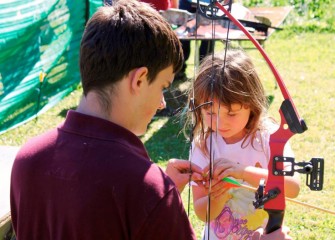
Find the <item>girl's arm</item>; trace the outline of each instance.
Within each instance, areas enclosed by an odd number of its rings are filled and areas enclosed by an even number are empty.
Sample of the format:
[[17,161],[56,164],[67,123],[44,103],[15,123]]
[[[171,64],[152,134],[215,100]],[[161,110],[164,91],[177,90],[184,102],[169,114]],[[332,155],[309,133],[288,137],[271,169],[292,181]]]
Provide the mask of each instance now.
[[179,6],[179,0],[171,0],[170,4],[171,6],[171,8],[177,8],[178,10]]
[[[230,199],[230,195],[227,193],[228,189],[223,181],[218,181],[212,180],[212,184],[210,197],[211,199],[210,208],[211,208],[209,221],[215,219],[221,212],[226,202]],[[205,222],[207,217],[208,193],[209,189],[208,182],[203,185],[200,183],[198,183],[198,186],[192,186],[193,193],[193,197],[194,209],[196,214],[199,219]]]
[[[192,186],[193,196],[194,211],[199,219],[205,222],[206,220],[207,209],[208,201],[208,196],[209,186],[207,174],[209,169],[208,164],[209,161],[205,154],[202,152],[200,148],[196,147],[194,143],[192,143],[192,148],[193,150],[192,155],[191,162],[195,163],[202,168],[202,172],[204,177],[201,181],[196,181],[197,185],[193,184]],[[210,220],[215,219],[221,212],[226,201],[230,198],[227,192],[226,184],[222,181],[212,180],[211,193],[211,206]]]
[[[241,179],[247,182],[254,187],[258,187],[259,183],[262,178],[267,180],[268,174],[268,170],[251,166],[246,166],[230,161],[226,159],[219,159],[215,161],[214,170],[214,177],[218,179],[222,179],[222,178],[231,176],[237,179]],[[290,198],[294,198],[298,196],[300,189],[300,178],[298,174],[291,177],[286,175],[285,179],[285,196]]]
[[[267,179],[268,175],[268,170],[250,166],[247,166],[244,170],[242,175],[242,179],[243,179],[251,185],[255,187],[258,187],[260,179],[262,178]],[[291,198],[296,198],[298,195],[300,191],[300,177],[297,173],[293,176],[288,176],[284,177],[285,187],[285,196]]]

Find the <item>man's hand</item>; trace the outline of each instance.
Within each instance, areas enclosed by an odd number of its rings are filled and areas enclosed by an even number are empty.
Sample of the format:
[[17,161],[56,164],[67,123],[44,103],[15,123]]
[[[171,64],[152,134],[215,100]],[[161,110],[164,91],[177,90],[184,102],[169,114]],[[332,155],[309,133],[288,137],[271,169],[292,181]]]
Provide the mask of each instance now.
[[254,233],[252,239],[255,240],[292,240],[292,238],[288,235],[290,232],[289,228],[285,226],[283,226],[283,227],[273,232],[268,234],[264,234],[263,231],[263,229],[260,229]]
[[190,180],[197,181],[202,181],[203,179],[203,172],[201,168],[195,164],[190,162],[191,161],[176,159],[170,159],[167,165],[166,169],[166,173],[174,182],[178,189],[180,193],[182,192],[185,186]]

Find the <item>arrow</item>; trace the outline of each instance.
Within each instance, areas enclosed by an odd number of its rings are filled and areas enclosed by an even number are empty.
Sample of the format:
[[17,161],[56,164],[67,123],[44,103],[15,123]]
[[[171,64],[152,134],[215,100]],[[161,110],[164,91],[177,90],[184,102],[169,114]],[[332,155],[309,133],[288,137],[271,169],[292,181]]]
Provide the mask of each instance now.
[[[253,191],[254,192],[258,191],[257,190],[257,188],[242,184],[235,180],[228,177],[226,177],[222,179],[227,185],[228,188],[238,188],[238,187]],[[285,198],[287,201],[295,203],[301,205],[311,208],[319,210],[325,212],[335,215],[335,211],[333,211],[322,208],[315,206],[302,202],[295,200],[291,198],[285,197]]]

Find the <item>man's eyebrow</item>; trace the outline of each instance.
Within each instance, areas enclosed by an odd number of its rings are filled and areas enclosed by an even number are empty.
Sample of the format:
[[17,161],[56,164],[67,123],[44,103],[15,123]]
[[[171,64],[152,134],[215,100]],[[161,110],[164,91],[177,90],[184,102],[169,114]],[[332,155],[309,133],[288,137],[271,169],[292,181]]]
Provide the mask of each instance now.
[[166,87],[164,87],[163,93],[164,93],[168,92],[171,88],[172,84],[170,81],[167,81],[168,83]]

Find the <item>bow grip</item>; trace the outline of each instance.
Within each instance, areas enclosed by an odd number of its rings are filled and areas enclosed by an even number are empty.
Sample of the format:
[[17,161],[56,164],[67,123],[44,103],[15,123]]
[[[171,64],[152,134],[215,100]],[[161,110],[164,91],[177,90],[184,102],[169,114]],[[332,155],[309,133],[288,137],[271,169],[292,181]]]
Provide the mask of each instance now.
[[265,211],[269,214],[269,219],[265,229],[265,233],[267,234],[272,232],[280,228],[281,228],[283,221],[284,215],[284,211],[282,210],[269,210],[271,209]]
[[287,124],[292,133],[302,133],[307,130],[307,126],[303,119],[299,119],[299,118],[292,103],[290,99],[285,99],[282,103],[281,107],[280,108],[283,114]]

